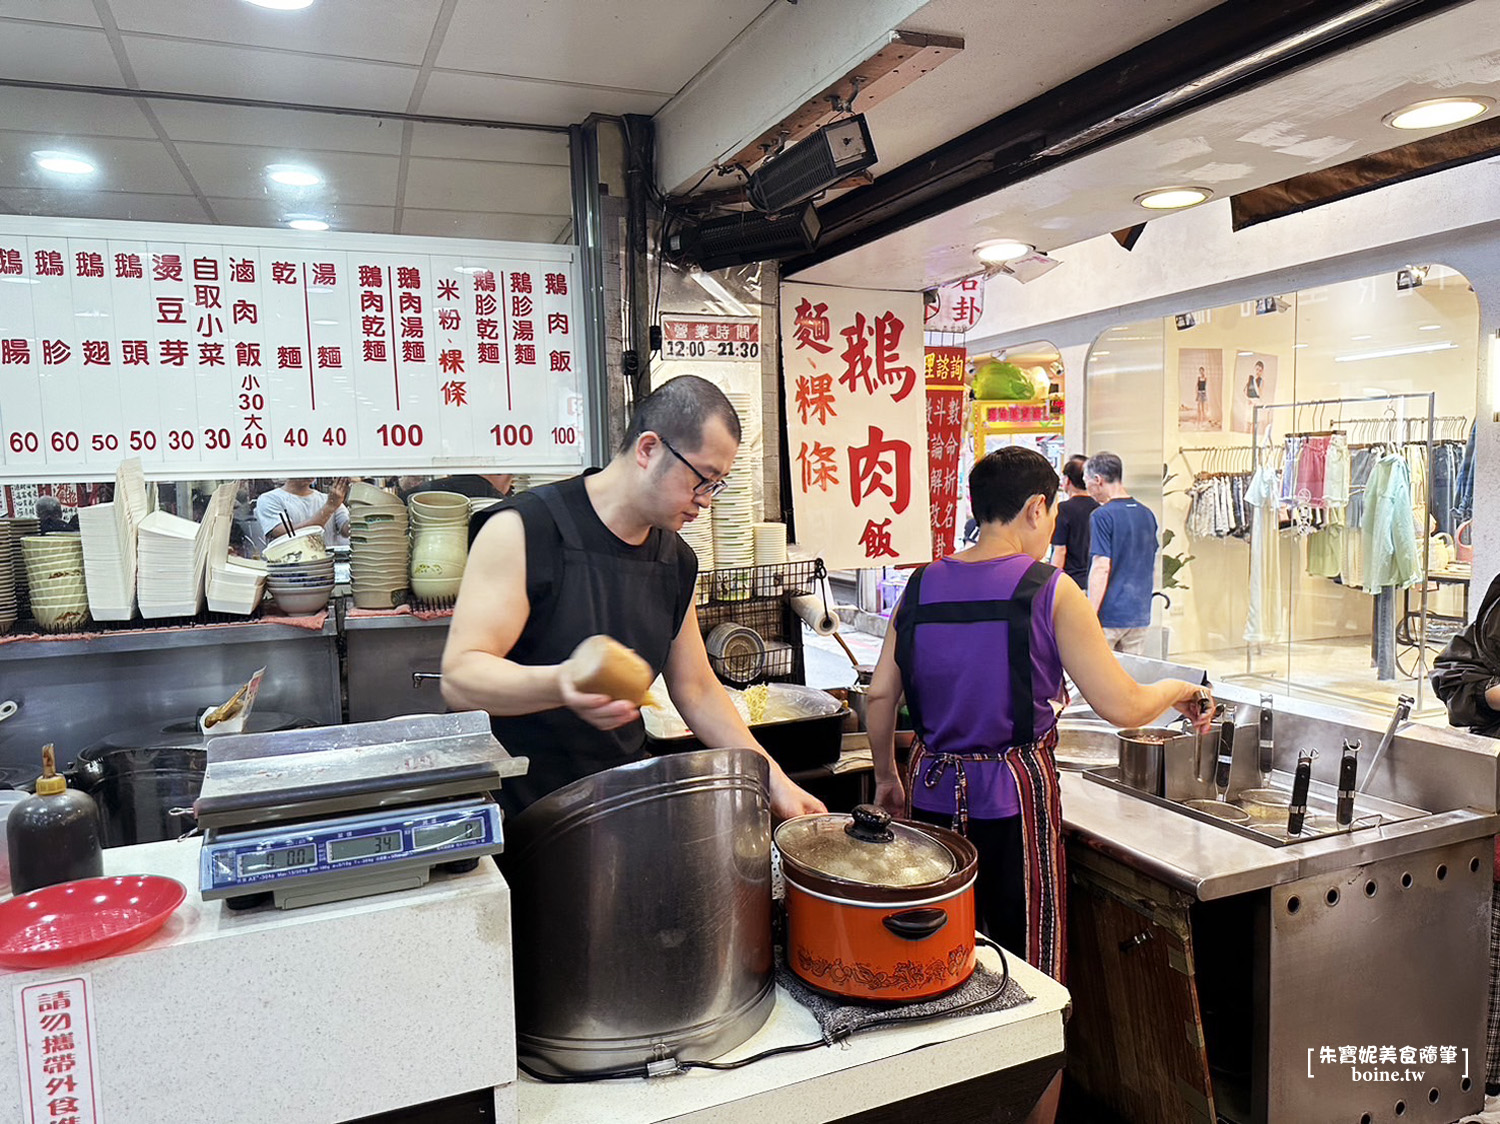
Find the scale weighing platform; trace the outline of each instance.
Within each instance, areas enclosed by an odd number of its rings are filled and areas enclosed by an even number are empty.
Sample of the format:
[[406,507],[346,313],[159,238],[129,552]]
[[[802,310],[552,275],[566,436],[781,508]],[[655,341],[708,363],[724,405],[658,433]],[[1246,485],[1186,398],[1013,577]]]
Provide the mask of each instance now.
[[200,892],[204,900],[225,899],[230,908],[245,908],[271,899],[278,908],[292,908],[417,887],[427,883],[433,869],[456,873],[474,869],[480,858],[503,850],[502,815],[490,794],[507,777],[526,772],[527,759],[511,757],[492,736],[487,715],[478,711],[274,733],[227,736],[210,741],[203,788],[193,810],[205,834],[200,861]]

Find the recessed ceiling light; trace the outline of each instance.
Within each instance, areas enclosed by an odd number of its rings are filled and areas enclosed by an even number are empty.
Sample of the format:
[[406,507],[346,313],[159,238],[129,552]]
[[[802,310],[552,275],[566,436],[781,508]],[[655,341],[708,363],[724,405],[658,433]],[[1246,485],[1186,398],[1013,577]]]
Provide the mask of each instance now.
[[991,264],[1001,264],[1015,260],[1030,254],[1036,248],[1031,244],[1011,239],[997,239],[978,243],[973,250],[981,261]]
[[1420,130],[1446,127],[1474,119],[1488,111],[1495,104],[1492,98],[1474,96],[1446,97],[1421,101],[1408,105],[1384,117],[1383,123],[1393,128],[1405,130]]
[[1418,330],[1423,331],[1427,331],[1440,330],[1442,326],[1439,324],[1426,324],[1418,327]]
[[95,165],[78,155],[59,151],[43,150],[32,153],[34,160],[40,168],[53,172],[72,175],[85,175],[95,171]]
[[1192,186],[1180,186],[1152,190],[1136,197],[1135,202],[1148,209],[1159,210],[1181,209],[1197,205],[1211,198],[1213,194],[1211,189]]
[[1245,350],[1240,350],[1236,352],[1238,357],[1247,357],[1255,354],[1251,351]]
[[314,0],[246,0],[251,4],[265,8],[276,10],[299,10],[310,6]]
[[312,187],[324,182],[322,176],[309,168],[288,164],[274,164],[266,166],[267,178],[278,184],[295,187]]
[[286,219],[286,225],[293,230],[316,232],[329,230],[329,225],[327,221],[310,216],[294,216]]

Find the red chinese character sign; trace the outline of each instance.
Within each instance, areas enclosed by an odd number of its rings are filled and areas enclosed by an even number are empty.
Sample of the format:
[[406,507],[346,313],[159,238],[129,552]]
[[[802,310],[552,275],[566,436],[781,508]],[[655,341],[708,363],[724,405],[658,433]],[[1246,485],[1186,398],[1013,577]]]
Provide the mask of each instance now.
[[925,356],[928,459],[928,480],[931,508],[933,556],[938,557],[954,552],[961,461],[968,390],[964,383],[966,352],[962,347],[928,347]]
[[945,285],[933,291],[937,302],[925,305],[925,330],[931,332],[967,333],[977,325],[983,313],[984,287],[982,279],[975,277]]
[[14,1013],[21,1070],[20,1108],[22,1124],[97,1124],[105,1118],[101,1107],[95,1044],[94,992],[88,974],[52,981],[31,983],[14,989]]
[[290,231],[0,217],[0,478],[18,480],[110,478],[121,458],[139,456],[149,476],[264,476],[331,471],[429,472],[572,469],[582,466],[584,441],[575,248],[354,234],[301,235]]
[[798,540],[835,569],[920,563],[932,558],[926,439],[921,295],[788,284],[781,286],[781,342],[786,385],[786,413]]

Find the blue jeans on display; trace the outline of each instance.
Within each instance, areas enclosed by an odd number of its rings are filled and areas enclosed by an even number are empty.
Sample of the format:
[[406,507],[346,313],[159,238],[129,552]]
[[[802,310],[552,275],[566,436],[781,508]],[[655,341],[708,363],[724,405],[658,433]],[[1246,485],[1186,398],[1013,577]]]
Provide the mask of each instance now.
[[1391,586],[1380,590],[1375,596],[1372,629],[1372,657],[1377,670],[1377,678],[1382,682],[1396,679],[1395,646],[1395,606],[1396,590]]
[[1458,446],[1450,444],[1435,446],[1431,464],[1430,515],[1436,522],[1438,531],[1452,535],[1456,526],[1454,517],[1456,502],[1456,492],[1459,467],[1454,461]]

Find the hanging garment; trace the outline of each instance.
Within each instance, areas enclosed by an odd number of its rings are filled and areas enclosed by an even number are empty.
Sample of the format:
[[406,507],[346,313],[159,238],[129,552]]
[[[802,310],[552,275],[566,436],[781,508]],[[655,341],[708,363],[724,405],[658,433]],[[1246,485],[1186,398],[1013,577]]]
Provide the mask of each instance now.
[[1245,498],[1251,509],[1249,598],[1244,638],[1247,643],[1255,644],[1273,642],[1281,637],[1282,603],[1279,523],[1279,504],[1281,481],[1276,471],[1268,466],[1260,466],[1253,475],[1245,492]]
[[1299,504],[1316,509],[1322,508],[1324,504],[1326,465],[1330,438],[1325,435],[1306,439],[1299,454],[1296,483],[1296,498]]
[[1465,449],[1460,460],[1454,504],[1456,523],[1462,523],[1472,519],[1473,501],[1473,489],[1475,469],[1476,453],[1477,422],[1471,428]]
[[1374,467],[1365,492],[1365,515],[1362,532],[1364,542],[1365,588],[1373,592],[1388,588],[1404,588],[1417,579],[1420,567],[1420,557],[1412,512],[1410,475],[1407,460],[1399,454],[1390,454],[1381,458]]
[[1434,446],[1430,491],[1431,515],[1439,532],[1452,535],[1456,527],[1455,512],[1457,497],[1457,484],[1461,463],[1460,449],[1456,442],[1445,441]]

